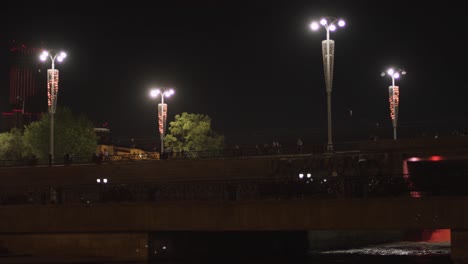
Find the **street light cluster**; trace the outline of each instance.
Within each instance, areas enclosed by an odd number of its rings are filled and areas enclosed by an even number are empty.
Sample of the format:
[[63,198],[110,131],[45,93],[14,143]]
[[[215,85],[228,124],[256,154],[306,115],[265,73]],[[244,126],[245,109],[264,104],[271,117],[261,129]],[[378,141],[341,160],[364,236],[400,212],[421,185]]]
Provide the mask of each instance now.
[[346,23],[345,22],[343,19],[339,19],[333,18],[327,17],[329,18],[322,18],[318,24],[316,21],[313,21],[310,25],[311,29],[314,30],[314,31],[319,29],[319,23],[327,29],[327,30],[334,31],[337,29],[336,26],[337,23],[339,27],[344,27]]
[[392,78],[392,84],[389,88],[389,95],[390,113],[390,117],[392,121],[393,129],[393,139],[396,140],[397,138],[397,121],[398,117],[399,97],[399,87],[395,85],[395,80],[399,78],[400,78],[401,75],[405,75],[407,71],[400,69],[389,68],[386,72],[382,72],[381,75],[383,77],[387,75]]
[[[331,110],[331,96],[333,80],[334,53],[335,45],[335,41],[330,39],[330,32],[336,31],[337,27],[344,27],[346,24],[344,20],[332,17],[324,17],[319,22],[315,21],[311,22],[310,27],[311,30],[316,31],[322,26],[326,29],[326,40],[322,41],[322,51],[324,68],[325,78],[325,85],[327,97],[327,109],[328,131],[327,152],[333,152]],[[394,129],[394,141],[397,137],[396,127],[397,128],[398,107],[399,103],[399,87],[395,85],[395,79],[398,79],[401,75],[405,75],[406,71],[399,69],[390,68],[387,73],[383,72],[381,76],[389,75],[392,79],[392,86],[389,87],[390,114]]]
[[164,135],[166,130],[167,110],[167,104],[164,103],[164,98],[172,96],[175,92],[172,88],[163,90],[157,88],[150,91],[150,96],[153,98],[157,98],[160,94],[161,98],[161,102],[158,106],[158,121],[159,129],[161,144],[161,148],[160,155],[163,155],[164,151]]
[[326,18],[322,18],[318,24],[315,20],[310,24],[310,28],[315,31],[319,29],[319,23],[325,28],[326,32],[326,40],[322,41],[322,51],[324,66],[326,88],[327,100],[327,110],[328,130],[328,134],[327,151],[332,152],[333,150],[332,133],[331,110],[331,97],[333,77],[334,55],[334,51],[335,45],[334,40],[330,40],[330,31],[336,31],[337,27],[335,26],[344,27],[346,22],[342,19],[339,19],[328,17]]
[[[54,62],[56,58],[58,62],[62,62],[66,57],[68,55],[64,52],[56,53],[53,55],[47,51],[43,51],[40,56],[40,60],[43,61],[47,60],[48,56],[51,59],[52,63],[53,66],[54,64]],[[54,68],[54,66],[51,67]]]
[[58,70],[55,69],[55,60],[62,62],[68,55],[64,52],[55,52],[43,51],[39,57],[41,61],[45,61],[49,58],[51,61],[51,69],[48,69],[47,74],[47,84],[48,104],[48,108],[50,116],[50,143],[49,162],[50,166],[53,163],[54,159],[54,116],[56,109],[58,90],[59,86],[58,85],[58,79],[59,75]]

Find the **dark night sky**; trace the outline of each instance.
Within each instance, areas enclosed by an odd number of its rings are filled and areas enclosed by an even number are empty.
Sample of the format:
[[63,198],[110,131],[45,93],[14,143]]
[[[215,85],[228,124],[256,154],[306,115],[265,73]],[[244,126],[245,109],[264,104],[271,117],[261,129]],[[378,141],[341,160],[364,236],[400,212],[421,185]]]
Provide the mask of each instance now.
[[[368,130],[377,123],[389,129],[381,136],[391,137],[388,103],[388,88],[392,79],[380,77],[380,72],[393,65],[406,68],[408,74],[396,82],[400,87],[400,108],[399,123],[402,128],[436,129],[440,126],[450,129],[463,129],[468,119],[466,79],[467,45],[463,9],[457,1],[445,1],[434,4],[406,1],[291,1],[254,2],[201,1],[165,3],[132,1],[125,4],[104,4],[103,8],[84,1],[59,8],[59,3],[44,2],[27,6],[13,6],[13,0],[2,6],[2,29],[0,37],[5,44],[9,38],[44,43],[45,48],[64,49],[68,54],[66,62],[57,65],[61,75],[58,105],[70,107],[73,112],[86,114],[94,122],[108,122],[115,138],[157,138],[156,101],[147,96],[151,87],[175,87],[176,95],[167,99],[170,122],[176,114],[184,112],[208,114],[212,119],[214,130],[225,135],[228,143],[248,144],[252,139],[267,142],[278,136],[290,141],[282,144],[293,144],[294,138],[303,137],[311,141],[326,142],[326,99],[321,52],[321,42],[326,36],[323,28],[318,32],[309,31],[309,22],[324,15],[345,18],[347,26],[330,35],[336,42],[336,58],[332,99],[333,126],[336,140],[351,140],[344,135],[356,134],[358,139],[368,139]],[[0,110],[8,111],[7,68],[4,64],[1,75]]]

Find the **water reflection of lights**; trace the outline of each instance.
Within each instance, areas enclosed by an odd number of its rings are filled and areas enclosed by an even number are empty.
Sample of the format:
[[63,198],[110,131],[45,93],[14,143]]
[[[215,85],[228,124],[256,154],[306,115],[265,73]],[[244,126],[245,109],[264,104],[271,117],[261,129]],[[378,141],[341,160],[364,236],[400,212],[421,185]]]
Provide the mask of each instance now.
[[385,244],[367,247],[352,249],[342,250],[338,250],[324,251],[319,254],[333,254],[366,255],[407,256],[416,256],[439,255],[446,255],[450,254],[450,243],[448,242],[428,243],[430,242],[402,242],[398,243]]

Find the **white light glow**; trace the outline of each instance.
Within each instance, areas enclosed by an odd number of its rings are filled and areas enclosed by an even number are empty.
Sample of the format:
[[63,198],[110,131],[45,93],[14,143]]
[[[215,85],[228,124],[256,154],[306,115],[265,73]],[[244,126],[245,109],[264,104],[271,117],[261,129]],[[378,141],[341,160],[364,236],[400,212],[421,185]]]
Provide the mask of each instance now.
[[57,58],[58,62],[62,62],[64,58],[60,56]]
[[158,96],[161,92],[159,89],[154,89],[150,91],[150,96],[154,98]]
[[344,27],[346,25],[345,21],[341,19],[338,23],[338,24],[340,27]]
[[174,90],[172,89],[164,91],[164,93],[163,93],[165,97],[169,97],[174,94]]
[[313,21],[310,25],[310,29],[314,31],[318,30],[319,28],[319,24],[318,23],[314,21],[314,23]]
[[387,72],[388,75],[393,76],[394,72],[394,70],[393,69],[389,69]]
[[307,173],[307,178],[311,178],[311,173]]
[[416,157],[412,157],[408,159],[407,160],[407,161],[414,162],[420,161],[422,159],[417,157]]
[[101,179],[96,179],[97,183],[100,183],[101,181]]
[[330,25],[329,29],[331,30],[329,31],[335,31],[336,30],[336,26],[334,25]]
[[67,56],[67,54],[66,53],[62,51],[60,54],[60,55],[62,58],[66,58]]
[[108,182],[107,178],[104,178],[103,181],[103,183],[107,183]]
[[304,174],[300,173],[302,174],[299,174],[299,178],[301,179],[304,178]]
[[396,74],[395,72],[393,76],[396,80],[397,79],[401,76],[400,75],[397,71]]
[[324,26],[327,25],[327,20],[324,18],[323,17],[320,21],[320,24]]

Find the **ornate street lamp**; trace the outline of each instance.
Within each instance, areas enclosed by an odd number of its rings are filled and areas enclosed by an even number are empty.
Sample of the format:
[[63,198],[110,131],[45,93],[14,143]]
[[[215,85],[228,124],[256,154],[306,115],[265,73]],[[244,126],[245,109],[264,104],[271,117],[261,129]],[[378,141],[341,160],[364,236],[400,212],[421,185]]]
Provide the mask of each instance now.
[[154,89],[150,91],[150,97],[155,98],[159,95],[161,95],[161,102],[158,106],[158,120],[159,128],[161,143],[161,155],[163,154],[164,150],[164,137],[166,129],[167,111],[167,104],[164,103],[164,97],[169,97],[173,95],[174,94],[174,90],[173,89],[169,89],[162,91],[159,89]]
[[43,51],[40,57],[40,61],[46,61],[49,57],[51,61],[51,69],[48,69],[47,74],[47,86],[48,104],[48,108],[50,116],[50,145],[49,162],[53,164],[54,156],[54,116],[56,109],[57,100],[58,92],[58,81],[59,75],[58,70],[55,69],[55,60],[62,62],[66,58],[67,54],[64,51],[55,53],[56,52]]
[[330,39],[330,31],[335,31],[337,28],[337,24],[340,28],[345,26],[345,21],[342,19],[338,19],[330,17],[326,17],[321,19],[319,23],[314,21],[310,24],[310,28],[315,31],[319,29],[320,25],[326,29],[326,40],[322,40],[322,50],[324,67],[326,87],[327,99],[327,109],[328,131],[328,136],[327,151],[333,152],[332,132],[331,111],[331,98],[333,75],[334,55],[335,41]]
[[390,76],[392,80],[392,84],[389,88],[389,95],[390,113],[390,117],[392,121],[393,129],[393,137],[395,141],[397,138],[397,124],[398,118],[399,96],[399,87],[395,85],[395,79],[399,79],[401,75],[405,75],[406,71],[399,69],[390,68],[386,72],[382,72],[381,75],[383,77],[386,75]]

